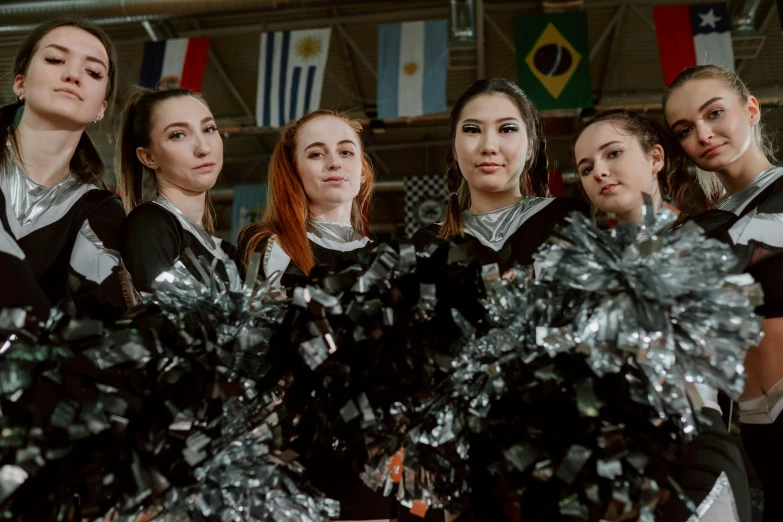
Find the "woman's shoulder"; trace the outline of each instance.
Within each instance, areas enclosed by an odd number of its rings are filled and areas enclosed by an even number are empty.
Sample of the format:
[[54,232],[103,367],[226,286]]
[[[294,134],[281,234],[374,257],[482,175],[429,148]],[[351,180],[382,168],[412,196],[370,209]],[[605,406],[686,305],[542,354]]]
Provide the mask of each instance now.
[[125,220],[125,229],[142,229],[148,233],[153,234],[155,230],[171,229],[176,230],[181,230],[181,226],[176,218],[167,210],[161,206],[152,202],[148,202],[135,207],[127,216]]

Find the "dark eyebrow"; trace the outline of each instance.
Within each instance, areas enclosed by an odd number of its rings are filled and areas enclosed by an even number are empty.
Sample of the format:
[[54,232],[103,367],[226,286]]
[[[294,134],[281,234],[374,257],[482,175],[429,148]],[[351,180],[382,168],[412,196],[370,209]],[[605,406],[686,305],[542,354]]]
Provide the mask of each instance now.
[[[606,148],[612,145],[617,143],[621,143],[622,142],[616,140],[614,141],[608,142],[599,147],[598,151],[604,150]],[[588,158],[583,158],[577,163],[577,167],[578,167],[583,163],[589,161]]]
[[[326,144],[322,142],[314,142],[306,147],[304,150],[306,151],[307,150],[314,147],[326,147]],[[337,143],[339,145],[348,143],[354,145],[356,148],[356,144],[351,140],[343,140]]]
[[[704,103],[700,106],[698,112],[701,112],[711,104],[719,100],[723,100],[723,97],[713,97]],[[685,119],[678,120],[670,126],[670,130],[673,130],[676,126],[687,122]]]
[[[500,123],[504,122],[509,121],[519,122],[520,120],[514,117],[507,117],[496,120],[495,124],[496,123]],[[467,119],[462,122],[463,124],[468,123],[472,123],[479,124],[484,123],[480,120],[474,119]]]
[[[189,124],[186,122],[173,122],[165,127],[163,130],[164,134],[169,128],[174,127],[189,127]],[[212,116],[208,116],[204,118],[200,122],[202,125],[210,121],[214,121],[214,118]]]
[[[105,68],[107,68],[106,64],[98,58],[91,56],[87,56],[85,60],[97,63],[101,65]],[[68,48],[55,44],[51,44],[45,47],[51,47],[57,49],[65,53],[70,53],[70,50]]]

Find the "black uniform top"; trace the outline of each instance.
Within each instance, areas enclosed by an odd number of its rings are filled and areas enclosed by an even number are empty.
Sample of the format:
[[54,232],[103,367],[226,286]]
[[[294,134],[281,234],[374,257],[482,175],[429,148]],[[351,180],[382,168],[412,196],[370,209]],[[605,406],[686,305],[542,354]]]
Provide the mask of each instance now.
[[[350,224],[315,220],[309,220],[307,227],[307,236],[312,250],[316,265],[320,265],[329,270],[338,270],[351,261],[356,259],[361,252],[372,247],[371,239],[355,231]],[[257,250],[263,254],[263,260],[261,268],[261,275],[266,278],[279,271],[283,274],[280,282],[283,287],[290,288],[307,279],[303,271],[291,261],[290,257],[284,251],[276,237],[272,236],[269,240],[261,243]]]
[[[105,318],[118,317],[126,308],[117,268],[119,263],[119,232],[125,214],[119,197],[95,186],[81,183],[71,174],[52,187],[42,186],[29,179],[18,164],[9,145],[7,160],[0,170],[0,187],[2,191],[2,221],[7,243],[13,240],[23,253],[23,257],[30,269],[25,278],[29,281],[29,272],[41,290],[53,305],[66,298],[73,301],[78,310]],[[27,291],[19,287],[18,292],[38,293],[27,283]],[[24,285],[23,278],[14,282],[14,286]]]
[[764,292],[764,304],[756,310],[758,314],[768,318],[783,317],[783,167],[770,167],[760,173],[743,188],[723,200],[715,209],[695,215],[692,219],[707,230],[707,234],[731,243],[740,261],[740,265],[759,282]]
[[10,227],[7,220],[5,208],[5,198],[0,198],[0,272],[2,279],[3,290],[0,294],[0,308],[11,307],[31,307],[39,319],[47,316],[50,304],[48,299],[38,285],[35,277],[30,266],[25,259],[25,254],[10,231]]
[[[122,229],[122,242],[121,249],[123,260],[131,276],[134,287],[139,291],[152,292],[151,284],[159,274],[169,269],[179,260],[188,265],[189,261],[182,256],[186,248],[190,248],[196,256],[203,256],[208,259],[217,258],[224,261],[230,259],[236,262],[237,252],[234,246],[208,234],[203,227],[192,224],[179,209],[166,200],[160,199],[137,206],[129,213]],[[226,279],[225,267],[221,264],[219,269]]]
[[[368,520],[397,518],[397,506],[395,500],[369,488],[361,481],[351,462],[340,458],[330,452],[326,451],[302,460],[305,467],[308,480],[328,497],[340,501],[340,520]],[[310,220],[307,225],[307,234],[316,264],[330,270],[339,270],[358,257],[361,252],[372,247],[370,239],[355,231],[350,224],[315,220]],[[262,253],[261,277],[267,278],[278,271],[282,273],[280,284],[287,290],[309,279],[302,270],[296,266],[282,248],[276,236],[259,244],[257,251]]]
[[[576,210],[589,215],[589,207],[586,202],[572,198],[544,198],[533,197],[525,198],[516,204],[493,211],[479,214],[472,214],[467,211],[463,212],[464,237],[455,237],[452,241],[469,247],[475,261],[481,266],[497,262],[501,273],[517,264],[528,265],[533,262],[533,255],[552,233],[556,226],[563,223],[568,214]],[[414,234],[413,239],[417,251],[424,251],[432,242],[437,241],[440,225],[432,224],[422,228]]]

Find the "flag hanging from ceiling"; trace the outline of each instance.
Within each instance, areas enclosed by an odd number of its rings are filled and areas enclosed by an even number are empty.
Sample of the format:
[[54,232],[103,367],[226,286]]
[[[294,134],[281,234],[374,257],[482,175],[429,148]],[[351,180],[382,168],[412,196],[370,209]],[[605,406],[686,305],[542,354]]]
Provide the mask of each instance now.
[[444,19],[390,24],[380,24],[378,36],[378,60],[377,93],[378,119],[394,119],[400,117],[409,117],[446,112],[446,80],[448,57],[448,21]]
[[260,53],[260,62],[258,78],[256,113],[257,125],[262,127],[275,126],[283,126],[290,121],[298,119],[308,112],[319,108],[325,67],[330,43],[331,28],[309,30],[287,31],[261,34]]
[[519,85],[534,102],[539,110],[593,107],[593,101],[589,63],[589,50],[587,26],[587,14],[583,12],[516,15],[513,20]]
[[267,198],[267,184],[240,184],[233,187],[231,243],[237,244],[237,239],[238,233],[244,226],[262,219],[265,210]]
[[734,71],[734,59],[727,4],[694,4],[692,5],[664,6],[654,7],[654,18],[665,85],[669,85],[682,70],[690,66],[706,64],[718,65]]
[[415,175],[403,177],[404,192],[405,224],[405,233],[407,237],[412,237],[417,230],[427,225],[440,222],[444,218],[448,195],[445,188],[443,176],[439,175]]
[[163,90],[177,88],[185,88],[198,92],[201,88],[209,50],[209,38],[204,36],[199,38],[181,38],[145,43],[139,84],[144,87]]

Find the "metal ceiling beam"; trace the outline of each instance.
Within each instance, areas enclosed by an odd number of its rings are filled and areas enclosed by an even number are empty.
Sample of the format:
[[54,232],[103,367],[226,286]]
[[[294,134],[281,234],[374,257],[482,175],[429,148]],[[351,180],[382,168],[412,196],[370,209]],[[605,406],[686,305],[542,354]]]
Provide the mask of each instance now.
[[486,78],[486,67],[485,32],[484,15],[485,17],[484,4],[484,0],[475,0],[475,14],[477,66],[476,73],[477,79],[482,79]]
[[627,3],[624,3],[618,7],[615,13],[595,43],[590,51],[590,55],[589,56],[591,62],[595,57],[610,35],[616,35],[615,27],[622,18],[627,7]]
[[494,34],[500,38],[512,52],[516,53],[516,48],[514,44],[508,36],[504,32],[491,16],[485,13],[484,20],[491,26],[494,31]]
[[0,4],[0,19],[7,24],[19,24],[40,23],[56,16],[77,15],[89,18],[146,16],[151,15],[177,16],[257,9],[265,4],[271,7],[275,6],[275,0],[51,0],[47,1],[6,2]]
[[[353,82],[355,92],[354,96],[358,97],[366,113],[366,102],[352,54],[348,42],[349,38],[346,38],[345,34],[347,34],[340,24],[335,25],[341,37],[339,38],[344,58],[348,64]],[[335,17],[339,17],[339,13],[338,9],[335,5],[332,9]]]

